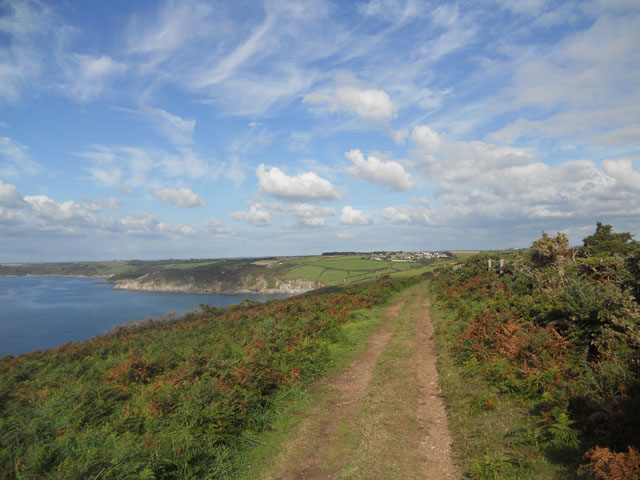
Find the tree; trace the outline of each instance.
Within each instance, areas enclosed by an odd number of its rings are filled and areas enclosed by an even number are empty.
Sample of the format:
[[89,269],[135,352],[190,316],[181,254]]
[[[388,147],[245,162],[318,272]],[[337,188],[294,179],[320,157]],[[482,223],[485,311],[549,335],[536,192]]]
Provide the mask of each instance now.
[[568,239],[563,233],[558,233],[556,237],[551,237],[546,233],[542,231],[542,237],[534,242],[533,243],[529,250],[533,264],[537,267],[542,267],[559,264],[566,253],[569,243]]
[[586,256],[626,256],[631,255],[638,247],[638,243],[632,240],[633,235],[627,232],[619,233],[612,233],[612,226],[603,224],[598,221],[595,233],[583,239],[584,246],[583,253]]

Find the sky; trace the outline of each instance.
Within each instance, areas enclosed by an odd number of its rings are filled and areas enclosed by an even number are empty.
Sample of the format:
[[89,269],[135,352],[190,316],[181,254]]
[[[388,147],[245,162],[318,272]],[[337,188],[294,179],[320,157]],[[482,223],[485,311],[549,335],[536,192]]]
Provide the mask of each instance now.
[[488,0],[433,2],[415,0],[119,1],[99,2],[0,0],[0,262],[227,257],[317,254],[328,251],[503,249],[529,246],[543,232],[564,232],[575,246],[594,231],[597,220],[640,237],[640,3],[636,0]]

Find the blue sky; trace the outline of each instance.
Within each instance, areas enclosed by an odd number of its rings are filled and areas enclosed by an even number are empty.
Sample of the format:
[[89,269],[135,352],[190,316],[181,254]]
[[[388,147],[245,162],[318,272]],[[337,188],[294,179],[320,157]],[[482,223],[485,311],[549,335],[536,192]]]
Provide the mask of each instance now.
[[3,0],[0,4],[0,262],[57,260],[181,258],[309,254],[338,250],[422,250],[526,247],[544,231],[566,233],[574,245],[594,231],[596,220],[612,224],[614,229],[640,235],[640,4],[635,0],[580,1],[506,0],[437,3],[414,0],[330,1],[158,1],[60,2]]

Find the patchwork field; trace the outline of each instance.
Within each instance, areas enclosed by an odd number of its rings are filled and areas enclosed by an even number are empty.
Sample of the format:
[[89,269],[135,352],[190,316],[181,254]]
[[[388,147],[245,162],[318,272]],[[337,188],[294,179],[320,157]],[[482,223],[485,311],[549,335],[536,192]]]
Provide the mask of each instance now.
[[382,276],[408,277],[422,273],[434,265],[444,263],[446,259],[427,259],[420,262],[384,260],[373,260],[366,254],[353,255],[251,258],[239,259],[206,259],[142,261],[138,260],[122,261],[0,265],[0,276],[40,275],[65,276],[88,276],[103,277],[120,289],[233,293],[237,292],[298,293],[316,288],[370,281]]

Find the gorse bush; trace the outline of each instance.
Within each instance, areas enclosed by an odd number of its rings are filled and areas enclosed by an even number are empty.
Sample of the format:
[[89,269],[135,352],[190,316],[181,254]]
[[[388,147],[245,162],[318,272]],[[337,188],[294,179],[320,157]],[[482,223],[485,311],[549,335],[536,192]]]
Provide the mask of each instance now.
[[[580,469],[584,475],[600,478],[635,478],[602,473],[610,470],[635,471],[640,441],[640,310],[638,299],[640,246],[627,234],[612,233],[611,226],[598,224],[595,234],[585,238],[583,247],[569,250],[567,237],[543,235],[526,254],[513,254],[504,269],[488,268],[488,255],[470,258],[465,266],[454,271],[442,271],[433,284],[442,309],[456,312],[457,346],[455,353],[464,375],[481,375],[501,394],[517,400],[527,407],[539,427],[536,445],[555,461],[578,467],[581,461],[588,463]],[[501,468],[503,473],[509,470],[493,458],[477,458],[470,473],[473,478],[485,478]]]
[[224,309],[203,305],[200,311],[179,318],[167,317],[124,327],[86,342],[65,345],[55,349],[0,359],[0,478],[148,478],[218,478],[228,476],[239,468],[238,451],[256,444],[259,432],[270,427],[272,404],[291,388],[305,384],[328,369],[330,362],[330,347],[341,341],[342,327],[355,319],[359,311],[385,302],[392,293],[416,280],[384,281],[359,288],[333,289],[325,294],[307,295],[261,304],[246,302]]

